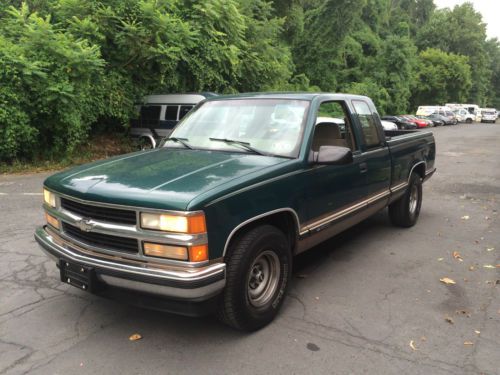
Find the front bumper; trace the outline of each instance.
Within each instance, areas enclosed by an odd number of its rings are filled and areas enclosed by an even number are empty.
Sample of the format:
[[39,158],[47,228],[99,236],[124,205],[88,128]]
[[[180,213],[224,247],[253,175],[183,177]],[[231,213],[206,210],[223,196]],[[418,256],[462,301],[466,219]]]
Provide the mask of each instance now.
[[220,262],[197,268],[193,267],[177,267],[109,256],[105,254],[97,254],[65,240],[48,227],[38,227],[35,233],[35,239],[47,255],[57,262],[68,261],[94,269],[97,280],[105,286],[131,291],[136,294],[143,294],[174,300],[178,302],[200,302],[208,300],[220,293],[225,285],[225,263]]

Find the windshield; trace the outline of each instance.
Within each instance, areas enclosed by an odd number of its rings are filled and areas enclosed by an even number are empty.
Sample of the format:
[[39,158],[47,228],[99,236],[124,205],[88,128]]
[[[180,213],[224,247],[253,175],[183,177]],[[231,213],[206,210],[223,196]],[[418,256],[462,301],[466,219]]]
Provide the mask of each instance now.
[[309,102],[301,100],[279,99],[245,99],[241,100],[225,100],[209,101],[203,104],[184,118],[172,132],[170,138],[165,141],[164,147],[185,147],[178,140],[182,140],[194,149],[219,150],[237,152],[258,153],[284,157],[297,157],[299,153]]

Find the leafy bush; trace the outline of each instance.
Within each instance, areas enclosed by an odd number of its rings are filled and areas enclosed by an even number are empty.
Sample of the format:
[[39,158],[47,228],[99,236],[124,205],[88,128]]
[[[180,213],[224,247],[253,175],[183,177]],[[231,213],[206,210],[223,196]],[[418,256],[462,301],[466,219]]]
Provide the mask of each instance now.
[[0,114],[0,159],[9,160],[16,158],[32,158],[38,155],[60,154],[71,151],[86,138],[90,124],[96,120],[96,99],[93,93],[93,83],[102,74],[104,62],[100,57],[99,49],[84,40],[79,40],[66,33],[58,31],[50,22],[50,18],[41,18],[35,13],[30,13],[27,6],[23,5],[20,10],[11,7],[0,25],[0,99],[2,103]]

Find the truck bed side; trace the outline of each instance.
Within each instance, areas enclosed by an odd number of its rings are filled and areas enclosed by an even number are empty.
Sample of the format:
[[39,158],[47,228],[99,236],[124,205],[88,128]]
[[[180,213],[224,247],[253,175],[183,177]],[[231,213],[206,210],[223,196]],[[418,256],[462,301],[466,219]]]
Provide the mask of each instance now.
[[[432,132],[412,131],[386,131],[387,143],[390,151],[392,164],[391,169],[391,192],[396,194],[407,186],[408,180],[412,172],[418,173],[424,180],[434,172],[435,153],[436,151],[434,138]],[[393,199],[397,198],[397,194],[394,198]]]

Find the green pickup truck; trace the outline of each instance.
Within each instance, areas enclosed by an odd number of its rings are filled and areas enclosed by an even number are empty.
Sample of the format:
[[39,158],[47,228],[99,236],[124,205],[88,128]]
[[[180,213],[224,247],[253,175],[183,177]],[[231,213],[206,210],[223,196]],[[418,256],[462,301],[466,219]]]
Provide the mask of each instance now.
[[51,176],[44,183],[44,208],[47,224],[36,229],[35,238],[43,250],[57,262],[62,281],[87,291],[151,308],[194,316],[214,312],[224,322],[235,328],[250,331],[267,325],[278,313],[290,283],[293,257],[365,219],[388,206],[389,217],[395,226],[410,227],[416,223],[422,203],[422,183],[434,174],[435,144],[432,132],[412,131],[384,131],[375,107],[368,97],[342,94],[308,93],[259,93],[211,98],[199,103],[176,127],[169,137],[156,149],[129,154],[77,167]]

